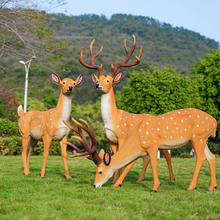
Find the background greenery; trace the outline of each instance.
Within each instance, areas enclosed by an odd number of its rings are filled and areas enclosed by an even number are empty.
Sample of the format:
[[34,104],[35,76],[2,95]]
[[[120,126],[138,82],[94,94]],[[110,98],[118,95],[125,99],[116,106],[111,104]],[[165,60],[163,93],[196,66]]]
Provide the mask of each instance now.
[[[27,36],[31,37],[26,44],[20,42],[16,34],[13,38],[20,46],[18,47],[10,41],[8,44],[22,56],[14,56],[12,51],[4,52],[0,58],[0,140],[1,148],[0,155],[21,155],[21,139],[17,130],[18,115],[16,111],[18,106],[23,103],[24,85],[24,66],[18,63],[19,59],[30,59],[27,55],[26,51],[36,43],[34,53],[38,58],[32,61],[29,73],[29,84],[27,109],[43,111],[55,107],[60,93],[60,88],[51,82],[50,75],[52,70],[59,74],[60,78],[69,77],[75,79],[83,72],[85,82],[74,90],[71,116],[77,119],[82,118],[88,121],[95,133],[99,148],[110,148],[102,132],[103,125],[100,110],[100,96],[91,81],[91,73],[98,73],[92,70],[84,68],[78,61],[81,48],[84,47],[84,60],[90,64],[89,44],[95,37],[94,52],[98,51],[103,44],[103,52],[97,59],[96,63],[100,65],[102,62],[106,75],[110,70],[110,66],[124,59],[125,53],[122,42],[127,38],[127,47],[131,48],[133,41],[132,34],[136,35],[137,47],[131,59],[134,60],[140,44],[144,47],[140,65],[130,68],[122,68],[124,78],[120,84],[115,86],[117,107],[135,113],[148,113],[156,115],[179,108],[194,107],[205,111],[215,117],[219,124],[220,118],[219,109],[220,73],[220,56],[219,43],[192,31],[179,27],[174,27],[170,25],[149,17],[115,14],[109,20],[104,16],[93,15],[67,16],[60,14],[46,14],[45,12],[26,8],[27,9],[16,9],[17,15],[28,20],[29,23],[33,22],[34,29],[32,31],[30,24],[19,23],[27,32],[34,31]],[[209,142],[212,152],[216,154],[220,152],[219,138],[220,134],[218,125],[217,130],[217,137]],[[59,144],[54,142],[51,147],[51,153],[60,154]],[[32,154],[42,154],[42,145],[40,142]],[[177,154],[186,151],[190,151],[191,145],[176,151]],[[7,33],[6,37],[10,36],[10,32],[5,30],[0,24],[0,33]],[[41,21],[40,25],[35,25],[37,21]],[[9,19],[14,19],[11,12]],[[8,20],[2,20],[7,24]]]

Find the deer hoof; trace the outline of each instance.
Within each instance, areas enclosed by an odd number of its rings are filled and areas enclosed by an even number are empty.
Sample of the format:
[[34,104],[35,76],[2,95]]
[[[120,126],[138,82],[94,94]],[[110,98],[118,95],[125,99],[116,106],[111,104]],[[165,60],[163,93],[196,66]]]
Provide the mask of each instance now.
[[213,191],[209,189],[205,189],[207,190],[206,191],[211,192]]
[[41,179],[45,179],[45,177],[41,177]]
[[155,190],[151,190],[150,193],[157,193],[157,191]]
[[217,186],[215,186],[214,189],[217,189]]
[[119,184],[120,188],[122,185],[123,184]]

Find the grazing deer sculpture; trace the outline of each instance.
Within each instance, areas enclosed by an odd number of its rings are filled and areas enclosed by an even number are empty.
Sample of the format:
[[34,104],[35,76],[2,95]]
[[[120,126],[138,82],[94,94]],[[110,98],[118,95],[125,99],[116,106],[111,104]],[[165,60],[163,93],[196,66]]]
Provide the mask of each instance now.
[[70,177],[68,169],[67,160],[67,145],[63,142],[67,142],[67,137],[70,131],[68,127],[63,123],[63,120],[68,123],[70,118],[72,98],[72,93],[75,87],[80,86],[84,77],[81,74],[75,81],[68,78],[61,80],[58,75],[53,73],[51,76],[54,83],[60,86],[61,90],[58,102],[56,108],[51,109],[47,111],[40,112],[35,110],[24,113],[22,106],[19,106],[17,111],[20,118],[18,122],[19,127],[19,131],[22,137],[22,155],[24,167],[24,175],[30,175],[29,167],[30,157],[32,149],[34,148],[38,141],[43,141],[44,147],[43,159],[43,163],[41,173],[41,178],[45,178],[45,169],[47,160],[49,153],[49,148],[52,141],[59,141],[61,148],[61,153],[64,165],[64,176],[69,179]]
[[[102,51],[103,46],[97,54],[94,54],[92,49],[95,40],[92,41],[90,45],[91,65],[86,64],[83,59],[83,53],[84,47],[81,51],[79,60],[82,65],[88,68],[93,69],[97,69],[99,72],[99,77],[92,73],[92,80],[95,85],[97,89],[101,94],[101,112],[104,123],[103,131],[105,136],[108,140],[110,144],[112,150],[115,154],[128,139],[134,128],[139,122],[144,120],[149,114],[136,114],[128,113],[124,111],[117,108],[116,106],[114,94],[113,85],[119,83],[122,78],[122,72],[116,73],[117,70],[121,67],[131,67],[139,64],[142,52],[142,46],[140,46],[139,53],[135,61],[131,63],[127,63],[131,57],[135,49],[136,45],[136,40],[133,34],[133,45],[130,51],[127,48],[125,39],[124,44],[124,48],[126,52],[126,58],[122,61],[117,63],[115,66],[112,63],[110,72],[106,77],[104,74],[103,67],[101,64],[100,66],[95,64],[95,60]],[[171,181],[174,181],[174,176],[172,170],[171,161],[171,157],[170,153],[166,150],[162,150],[162,152],[166,158],[170,174]],[[139,178],[137,182],[144,180],[144,176],[149,162],[149,156],[143,156],[143,168]],[[117,180],[121,174],[121,169],[116,172],[113,182],[116,183],[114,186],[118,185]],[[120,186],[122,182],[121,180]]]
[[[86,146],[84,145],[86,150],[83,155],[87,155],[88,158],[93,160],[97,166],[96,171],[96,175],[94,185],[95,188],[100,187],[112,176],[115,171],[125,166],[122,176],[127,174],[134,164],[138,157],[149,155],[153,174],[154,185],[150,192],[156,192],[160,184],[157,173],[157,164],[158,166],[157,155],[158,149],[175,149],[180,147],[189,142],[191,142],[196,154],[196,165],[193,177],[188,189],[191,191],[196,188],[198,176],[205,159],[207,159],[209,164],[211,180],[209,188],[206,190],[211,191],[217,189],[217,185],[215,171],[215,156],[210,151],[207,144],[207,140],[210,136],[215,137],[216,133],[217,121],[211,116],[203,111],[192,108],[175,110],[159,116],[148,115],[144,120],[136,124],[129,137],[115,154],[111,157],[109,152],[104,152],[103,148],[97,157],[96,151],[96,141],[91,129],[85,121],[81,120],[86,126],[81,125],[78,121],[73,120],[77,125],[80,130],[82,128],[88,132],[92,140],[92,147]],[[78,133],[82,137],[72,137],[79,140],[83,143],[85,138],[82,132]],[[76,156],[83,156],[81,155],[76,153]]]

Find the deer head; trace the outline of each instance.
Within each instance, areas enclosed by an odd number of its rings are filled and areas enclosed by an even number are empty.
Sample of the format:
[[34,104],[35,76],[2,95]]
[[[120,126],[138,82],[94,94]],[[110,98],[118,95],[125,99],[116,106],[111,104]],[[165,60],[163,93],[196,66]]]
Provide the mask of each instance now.
[[100,187],[105,183],[113,176],[114,172],[111,166],[110,167],[111,159],[111,155],[109,151],[105,152],[102,148],[99,154],[99,157],[102,158],[103,158],[103,162],[101,164],[97,165],[96,169],[96,173],[95,180],[93,187],[96,188]]
[[74,90],[74,88],[81,85],[83,80],[81,79],[83,79],[82,74],[78,77],[77,78],[75,81],[69,78],[64,78],[62,81],[59,76],[54,73],[52,73],[51,76],[52,80],[55,84],[60,86],[61,88],[62,93],[65,95],[71,95]]
[[106,77],[104,74],[102,63],[100,66],[95,64],[95,60],[99,55],[102,51],[103,47],[101,47],[100,51],[96,54],[94,54],[92,49],[95,39],[91,42],[90,47],[91,61],[91,65],[85,63],[83,59],[83,52],[84,48],[81,49],[81,51],[79,61],[82,65],[88,68],[93,69],[97,69],[99,72],[99,77],[94,74],[92,74],[92,80],[96,87],[99,92],[104,94],[109,92],[113,85],[120,82],[122,78],[122,72],[120,72],[116,74],[117,70],[121,67],[131,67],[136,65],[140,63],[140,60],[142,52],[142,46],[140,46],[139,53],[135,61],[131,63],[127,63],[131,57],[133,52],[134,52],[136,45],[136,40],[134,34],[133,37],[133,45],[130,51],[127,48],[126,43],[126,39],[124,42],[124,47],[127,55],[125,59],[122,61],[117,63],[115,66],[112,63],[110,72]]

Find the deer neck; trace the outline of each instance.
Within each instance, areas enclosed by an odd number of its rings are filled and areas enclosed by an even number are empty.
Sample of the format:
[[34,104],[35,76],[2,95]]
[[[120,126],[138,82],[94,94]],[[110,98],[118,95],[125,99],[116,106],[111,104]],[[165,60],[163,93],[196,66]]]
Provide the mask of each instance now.
[[117,110],[118,110],[116,106],[114,94],[113,88],[111,88],[109,92],[101,95],[101,111],[102,117],[104,124],[105,127],[111,128],[113,127],[113,123],[115,119],[117,114]]
[[65,120],[67,123],[70,117],[71,109],[72,98],[72,94],[68,95],[63,94],[61,90],[60,96],[56,107],[56,117],[60,119],[61,120]]

